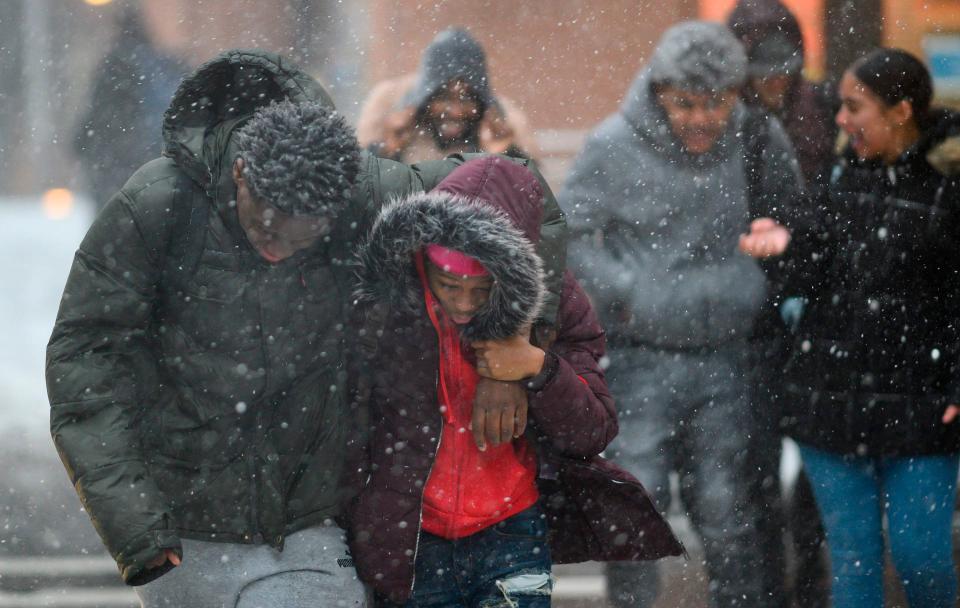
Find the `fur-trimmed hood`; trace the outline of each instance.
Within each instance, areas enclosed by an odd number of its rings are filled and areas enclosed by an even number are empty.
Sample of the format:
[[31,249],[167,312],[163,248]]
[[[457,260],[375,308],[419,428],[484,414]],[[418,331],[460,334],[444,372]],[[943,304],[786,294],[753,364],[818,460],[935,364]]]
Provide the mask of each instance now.
[[357,300],[362,304],[387,304],[393,310],[416,314],[424,310],[424,293],[414,265],[414,254],[430,243],[463,252],[482,263],[495,281],[488,303],[462,331],[466,339],[499,339],[514,335],[535,320],[542,304],[545,290],[541,260],[533,248],[539,237],[543,192],[535,176],[523,166],[498,157],[488,157],[467,163],[455,170],[431,192],[414,194],[385,206],[377,217],[367,241],[359,251]]

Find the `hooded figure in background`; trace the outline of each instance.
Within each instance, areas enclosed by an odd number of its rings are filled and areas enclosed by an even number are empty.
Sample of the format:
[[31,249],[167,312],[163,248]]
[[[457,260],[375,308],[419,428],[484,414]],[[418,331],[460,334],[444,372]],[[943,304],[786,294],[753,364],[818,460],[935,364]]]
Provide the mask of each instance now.
[[[611,362],[606,374],[621,413],[621,433],[612,445],[612,455],[652,491],[660,505],[670,502],[669,472],[678,471],[685,511],[704,541],[712,607],[764,606],[758,577],[750,573],[760,560],[754,529],[756,506],[750,501],[746,453],[754,423],[748,397],[747,361],[753,324],[766,299],[767,270],[774,270],[789,241],[787,210],[801,188],[793,150],[779,122],[765,114],[750,111],[738,100],[748,66],[742,46],[722,24],[687,21],[667,31],[627,94],[621,108],[591,133],[567,180],[562,197],[572,232],[569,260],[593,300],[609,336]],[[658,595],[657,572],[648,565],[623,563],[608,567],[610,601],[617,607],[651,606]]]
[[778,0],[740,0],[728,18],[727,25],[744,46],[748,57],[748,77],[743,90],[743,99],[747,103],[764,109],[780,119],[794,147],[804,178],[808,184],[822,180],[832,161],[837,131],[833,118],[840,103],[829,86],[815,84],[803,76],[804,58],[804,43],[801,28],[795,16]]
[[[587,296],[571,273],[565,272],[554,340],[547,344],[529,335],[542,299],[543,277],[533,246],[539,241],[543,190],[530,170],[499,157],[486,157],[460,166],[428,194],[415,194],[383,209],[360,256],[359,301],[363,310],[388,309],[387,321],[369,362],[371,439],[360,469],[370,472],[351,511],[352,549],[360,577],[388,600],[406,606],[550,606],[550,563],[650,559],[682,553],[682,548],[640,484],[625,472],[597,456],[617,433],[617,418],[600,363],[605,354],[604,335]],[[529,401],[530,431],[495,445],[477,446],[468,432],[476,380],[482,376],[516,383]]]
[[117,24],[118,32],[112,47],[96,69],[87,111],[78,126],[74,141],[74,149],[79,159],[89,187],[89,194],[99,208],[119,189],[139,166],[157,157],[162,149],[161,131],[163,114],[170,102],[178,83],[188,70],[186,62],[162,50],[154,43],[138,7],[131,6],[124,9]]
[[424,51],[418,73],[382,82],[374,87],[364,104],[358,120],[358,139],[361,145],[379,156],[407,162],[441,158],[450,154],[468,152],[502,153],[510,156],[529,157],[533,149],[526,118],[509,100],[493,95],[483,47],[465,29],[453,28],[439,33]]

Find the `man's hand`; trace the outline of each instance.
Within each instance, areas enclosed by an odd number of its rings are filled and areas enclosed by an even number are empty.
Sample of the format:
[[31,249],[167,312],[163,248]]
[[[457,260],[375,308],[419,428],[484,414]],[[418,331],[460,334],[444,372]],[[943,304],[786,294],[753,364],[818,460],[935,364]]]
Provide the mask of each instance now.
[[471,428],[476,444],[481,451],[485,450],[487,445],[496,446],[522,436],[527,423],[527,392],[521,384],[514,382],[503,382],[481,377],[477,385],[472,417]]
[[529,331],[506,339],[478,341],[470,343],[476,354],[478,373],[484,377],[502,381],[517,381],[537,375],[541,370],[543,366],[545,355],[544,351],[530,344],[529,337]]
[[750,233],[740,236],[738,249],[743,253],[757,259],[779,256],[785,252],[791,238],[789,231],[784,227],[771,218],[765,217],[752,220],[750,227]]
[[505,153],[515,141],[515,134],[499,107],[495,104],[486,110],[480,125],[480,139],[482,149],[486,152],[500,154]]
[[403,152],[409,144],[413,134],[415,108],[405,108],[390,113],[384,120],[384,135],[379,152],[382,156],[390,158],[397,156]]
[[179,566],[181,564],[181,560],[174,550],[170,549],[164,549],[163,552],[154,559],[147,563],[147,567],[151,569],[161,567],[168,561],[175,566]]
[[942,423],[946,425],[951,423],[957,419],[958,414],[960,414],[960,406],[953,404],[947,405],[947,407],[942,417]]

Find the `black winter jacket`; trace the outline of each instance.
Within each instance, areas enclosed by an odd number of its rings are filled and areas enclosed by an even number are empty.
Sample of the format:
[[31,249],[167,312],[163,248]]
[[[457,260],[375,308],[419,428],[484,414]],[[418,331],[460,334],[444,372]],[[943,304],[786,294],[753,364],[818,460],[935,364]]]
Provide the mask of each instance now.
[[892,165],[859,161],[849,148],[834,166],[829,184],[820,198],[812,231],[795,233],[792,246],[796,268],[788,290],[809,300],[785,372],[789,414],[797,423],[792,433],[798,440],[838,452],[880,455],[902,455],[956,452],[960,444],[960,424],[943,425],[940,420],[946,405],[958,402],[958,310],[955,302],[960,258],[956,245],[960,220],[960,115],[937,112],[920,140]]

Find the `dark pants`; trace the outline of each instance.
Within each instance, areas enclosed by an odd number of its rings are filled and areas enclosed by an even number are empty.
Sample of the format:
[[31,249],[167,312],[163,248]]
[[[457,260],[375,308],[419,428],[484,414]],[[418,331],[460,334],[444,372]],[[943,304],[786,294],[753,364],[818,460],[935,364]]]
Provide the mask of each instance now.
[[[547,538],[547,524],[541,508],[534,506],[476,534],[461,539],[449,540],[425,532],[421,533],[415,568],[415,579],[412,598],[403,607],[408,608],[447,607],[454,608],[549,608],[552,590],[551,561]],[[377,605],[392,608],[397,605],[379,601]]]
[[[763,559],[754,570],[760,575],[765,599],[762,605],[776,607],[793,604],[805,608],[827,608],[829,604],[829,575],[825,555],[824,533],[810,483],[802,469],[789,496],[782,496],[780,469],[782,454],[782,367],[785,352],[782,337],[754,341],[751,351],[751,403],[755,425],[750,444],[749,456],[753,473],[752,488],[748,495],[755,504],[756,526]],[[794,555],[794,584],[792,590],[787,588],[786,552],[788,540],[793,542],[791,548]]]
[[[706,353],[663,352],[638,348],[622,348],[611,351],[607,379],[618,406],[621,431],[610,449],[613,460],[633,473],[652,494],[659,509],[665,509],[670,501],[669,473],[676,470],[680,477],[680,495],[686,513],[703,542],[710,585],[710,607],[719,608],[760,606],[761,596],[759,576],[744,567],[761,563],[755,524],[754,503],[746,497],[751,487],[747,452],[752,426],[748,386],[745,342]],[[607,570],[610,605],[618,608],[652,607],[660,591],[656,563],[608,563]]]

